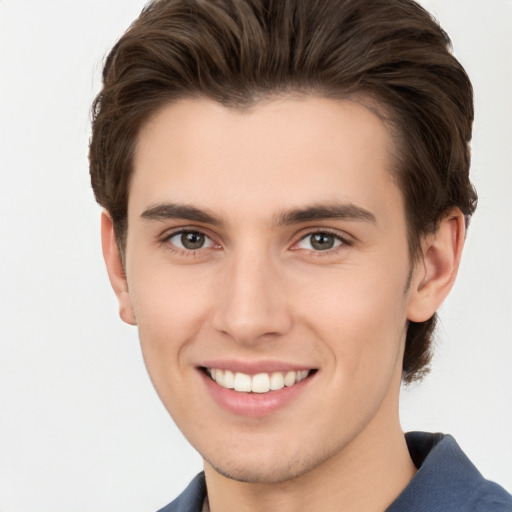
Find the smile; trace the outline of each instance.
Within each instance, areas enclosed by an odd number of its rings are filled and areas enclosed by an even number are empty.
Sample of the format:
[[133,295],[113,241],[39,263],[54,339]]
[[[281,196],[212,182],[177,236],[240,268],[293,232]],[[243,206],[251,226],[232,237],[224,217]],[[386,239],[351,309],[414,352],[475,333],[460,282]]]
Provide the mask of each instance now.
[[305,379],[310,374],[310,370],[280,372],[260,373],[253,375],[214,368],[206,368],[207,374],[221,387],[243,393],[259,393],[261,394],[279,390],[285,387],[291,387]]

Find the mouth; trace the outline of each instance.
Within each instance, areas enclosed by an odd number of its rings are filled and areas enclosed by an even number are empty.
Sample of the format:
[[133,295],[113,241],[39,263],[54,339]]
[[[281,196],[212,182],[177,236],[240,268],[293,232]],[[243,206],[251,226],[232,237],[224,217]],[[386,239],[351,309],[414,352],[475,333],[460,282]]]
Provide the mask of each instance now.
[[289,410],[293,403],[305,403],[298,401],[300,396],[311,396],[307,389],[314,389],[315,377],[319,370],[315,368],[301,367],[275,361],[260,361],[256,362],[238,361],[211,361],[198,367],[199,372],[210,395],[221,408],[239,417],[252,418],[261,418],[270,416],[282,410]]
[[235,372],[218,368],[203,367],[202,370],[215,382],[222,388],[232,390],[241,393],[246,393],[265,394],[274,391],[278,391],[284,388],[290,388],[306,379],[317,371],[313,369],[293,371],[283,371],[263,372],[252,375],[240,372]]

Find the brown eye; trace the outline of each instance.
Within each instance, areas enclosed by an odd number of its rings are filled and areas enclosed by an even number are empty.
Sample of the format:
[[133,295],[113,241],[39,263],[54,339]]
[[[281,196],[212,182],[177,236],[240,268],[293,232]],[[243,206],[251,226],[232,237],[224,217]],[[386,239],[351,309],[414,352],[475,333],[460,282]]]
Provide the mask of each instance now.
[[198,249],[204,246],[205,238],[204,234],[193,232],[188,232],[186,233],[182,233],[181,238],[181,242],[184,248],[192,250]]

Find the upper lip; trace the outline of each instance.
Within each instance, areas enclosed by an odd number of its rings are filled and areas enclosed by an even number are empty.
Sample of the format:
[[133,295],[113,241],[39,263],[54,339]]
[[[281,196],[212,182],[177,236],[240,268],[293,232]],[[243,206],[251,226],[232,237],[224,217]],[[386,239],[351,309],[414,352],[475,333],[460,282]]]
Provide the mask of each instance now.
[[312,370],[316,368],[308,365],[272,360],[247,361],[237,360],[211,360],[202,362],[198,367],[208,368],[212,368],[224,370],[229,370],[235,373],[238,372],[253,375],[260,373],[282,372],[293,371]]

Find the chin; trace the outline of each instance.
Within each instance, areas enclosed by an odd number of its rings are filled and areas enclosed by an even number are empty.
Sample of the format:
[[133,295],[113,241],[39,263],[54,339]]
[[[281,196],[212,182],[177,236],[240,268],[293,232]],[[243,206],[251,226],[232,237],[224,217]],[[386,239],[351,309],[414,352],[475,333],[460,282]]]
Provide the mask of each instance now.
[[328,457],[324,459],[318,457],[314,460],[306,454],[301,454],[301,456],[294,459],[288,459],[279,457],[280,460],[263,460],[257,458],[250,460],[245,457],[235,461],[231,460],[212,461],[205,459],[210,466],[218,473],[227,478],[240,482],[258,484],[278,484],[298,478],[312,470],[323,463]]
[[263,465],[250,465],[246,464],[228,465],[216,465],[209,463],[216,472],[227,478],[240,482],[256,484],[276,484],[291,480],[298,477],[308,471],[296,465],[290,465],[284,466],[281,464]]

